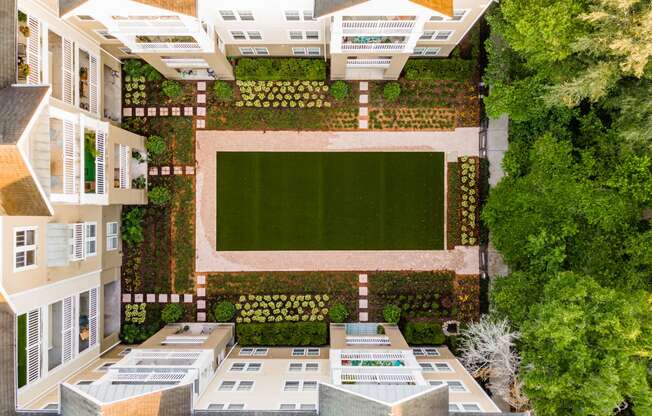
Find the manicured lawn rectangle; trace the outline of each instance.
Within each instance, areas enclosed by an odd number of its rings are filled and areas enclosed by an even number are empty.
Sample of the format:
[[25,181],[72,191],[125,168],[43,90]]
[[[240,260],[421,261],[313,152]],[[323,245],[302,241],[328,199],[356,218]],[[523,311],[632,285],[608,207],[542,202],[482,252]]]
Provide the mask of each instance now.
[[444,153],[346,152],[217,152],[217,249],[223,251],[274,250],[443,250],[444,172]]

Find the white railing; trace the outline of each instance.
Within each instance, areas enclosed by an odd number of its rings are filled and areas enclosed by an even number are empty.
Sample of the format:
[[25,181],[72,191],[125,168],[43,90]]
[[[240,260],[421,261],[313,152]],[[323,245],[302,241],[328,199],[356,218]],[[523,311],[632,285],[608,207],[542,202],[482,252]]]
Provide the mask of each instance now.
[[415,21],[400,21],[343,21],[341,26],[343,35],[344,34],[408,34],[412,32],[415,26]]
[[119,184],[121,189],[130,189],[129,173],[130,151],[129,146],[119,145]]
[[401,43],[396,44],[390,43],[385,44],[342,44],[341,47],[342,52],[400,52],[404,50],[407,44]]
[[347,336],[346,341],[347,345],[390,345],[390,341],[388,336]]
[[347,62],[347,66],[352,67],[370,67],[385,68],[389,67],[391,63],[391,59],[348,59]]
[[134,52],[145,51],[170,50],[201,50],[202,48],[200,44],[195,42],[191,42],[185,43],[135,43],[133,50]]
[[382,352],[378,353],[368,352],[344,352],[339,356],[343,360],[404,360],[404,355],[400,352]]
[[368,373],[342,373],[340,379],[342,384],[403,384],[412,385],[416,384],[416,380],[412,375],[402,374],[390,374]]
[[168,67],[173,68],[208,68],[209,66],[207,62],[203,59],[199,58],[174,58],[170,59],[163,59],[163,61]]

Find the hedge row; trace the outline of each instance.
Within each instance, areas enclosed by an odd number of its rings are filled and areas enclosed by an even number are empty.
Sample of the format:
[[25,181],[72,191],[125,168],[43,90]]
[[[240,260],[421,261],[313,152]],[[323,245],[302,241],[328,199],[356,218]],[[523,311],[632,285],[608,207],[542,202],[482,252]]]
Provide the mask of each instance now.
[[236,332],[237,342],[242,346],[321,346],[327,344],[327,326],[325,322],[304,322],[294,323],[283,322],[279,323],[242,323],[236,325]]
[[318,81],[326,79],[326,63],[321,59],[273,58],[240,58],[235,68],[235,74],[237,79],[242,80],[280,80],[284,81],[295,80],[316,80]]
[[434,322],[408,322],[405,326],[403,333],[406,342],[410,345],[438,345],[442,344],[446,341],[446,337],[443,332],[441,324]]
[[459,58],[449,58],[447,59],[409,59],[405,66],[405,78],[409,80],[448,80],[464,82],[468,81],[472,78],[475,67],[475,60],[467,60]]

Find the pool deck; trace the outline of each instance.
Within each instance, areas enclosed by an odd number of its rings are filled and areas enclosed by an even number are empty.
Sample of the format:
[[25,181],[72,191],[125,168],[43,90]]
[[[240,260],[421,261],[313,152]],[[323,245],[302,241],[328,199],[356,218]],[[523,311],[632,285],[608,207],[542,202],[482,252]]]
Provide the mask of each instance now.
[[301,132],[279,131],[268,132],[256,131],[196,131],[196,157],[197,161],[196,178],[196,272],[274,271],[346,271],[397,270],[452,270],[460,274],[479,274],[479,247],[456,247],[452,250],[378,251],[216,251],[216,151],[321,152],[354,152],[377,151],[402,152],[445,152],[447,162],[463,155],[475,156],[479,154],[478,128],[461,128],[451,132]]

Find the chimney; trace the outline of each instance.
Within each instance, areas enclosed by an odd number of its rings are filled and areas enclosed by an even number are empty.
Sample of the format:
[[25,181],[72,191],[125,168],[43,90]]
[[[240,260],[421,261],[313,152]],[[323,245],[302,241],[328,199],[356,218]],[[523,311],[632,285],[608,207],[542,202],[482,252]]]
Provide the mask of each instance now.
[[17,53],[17,0],[0,0],[0,89],[5,88],[17,82]]

